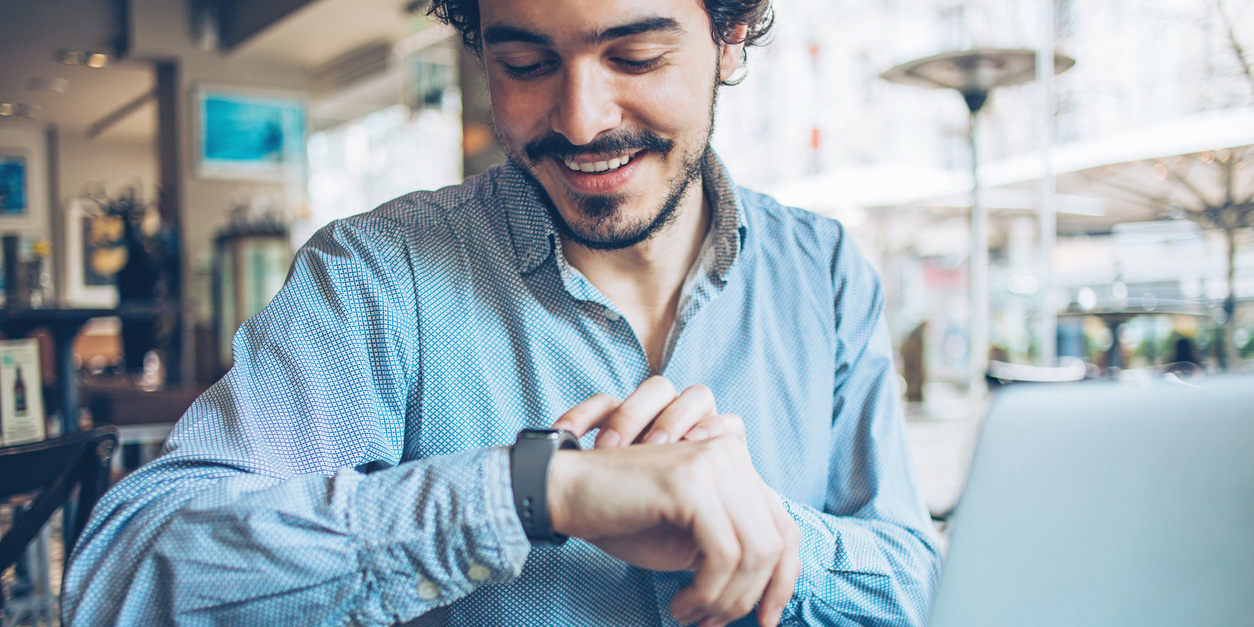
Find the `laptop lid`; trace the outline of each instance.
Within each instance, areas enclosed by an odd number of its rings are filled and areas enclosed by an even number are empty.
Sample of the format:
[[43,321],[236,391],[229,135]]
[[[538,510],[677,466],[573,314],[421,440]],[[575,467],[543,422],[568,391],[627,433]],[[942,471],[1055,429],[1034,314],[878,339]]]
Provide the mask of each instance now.
[[1010,388],[998,394],[983,426],[966,488],[953,515],[949,549],[931,614],[931,627],[958,627],[1254,625],[1254,378],[1247,376],[1201,378],[1195,387],[1177,383],[1083,383]]

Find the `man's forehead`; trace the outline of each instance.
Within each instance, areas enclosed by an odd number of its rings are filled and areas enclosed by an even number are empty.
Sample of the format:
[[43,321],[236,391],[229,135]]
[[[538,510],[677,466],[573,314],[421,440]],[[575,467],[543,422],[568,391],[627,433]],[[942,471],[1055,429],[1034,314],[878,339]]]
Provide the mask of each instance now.
[[484,43],[490,45],[506,34],[505,40],[521,40],[544,39],[532,43],[551,43],[558,40],[567,41],[595,42],[645,32],[664,32],[682,34],[693,31],[693,20],[708,20],[701,0],[480,0],[480,25]]

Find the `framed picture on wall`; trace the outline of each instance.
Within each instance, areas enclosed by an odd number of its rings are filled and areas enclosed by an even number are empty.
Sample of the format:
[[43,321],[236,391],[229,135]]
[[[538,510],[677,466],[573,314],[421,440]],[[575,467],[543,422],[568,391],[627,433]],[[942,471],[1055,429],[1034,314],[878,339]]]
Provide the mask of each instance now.
[[26,215],[29,209],[28,182],[29,158],[25,152],[17,150],[0,148],[0,215],[7,217],[20,217]]
[[35,126],[15,123],[11,124],[0,124],[0,232],[19,235],[29,239],[50,239],[52,234],[49,206],[47,135],[45,130]]
[[97,213],[90,210],[92,204],[74,198],[67,206],[65,216],[65,239],[64,243],[67,284],[64,293],[65,299],[70,306],[108,308],[116,307],[118,301],[115,274],[126,261],[126,251],[123,241],[123,226],[119,220],[104,219]]
[[195,89],[193,120],[196,136],[192,144],[197,152],[194,156],[198,176],[207,179],[251,180],[288,180],[303,167],[306,126],[304,100],[297,96],[232,88],[202,85]]

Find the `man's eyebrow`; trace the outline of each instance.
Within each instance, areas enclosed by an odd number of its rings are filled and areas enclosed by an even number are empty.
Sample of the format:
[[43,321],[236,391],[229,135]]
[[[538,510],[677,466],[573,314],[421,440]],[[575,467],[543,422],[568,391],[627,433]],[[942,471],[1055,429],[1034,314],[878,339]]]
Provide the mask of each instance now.
[[491,45],[512,42],[528,43],[543,46],[552,46],[552,40],[546,36],[513,26],[493,25],[483,29],[482,38],[485,45]]
[[[588,34],[586,40],[591,44],[599,44],[607,41],[650,32],[665,32],[681,36],[685,32],[676,19],[665,17],[652,17]],[[552,45],[552,40],[547,36],[518,27],[503,25],[494,25],[483,28],[482,39],[485,45],[492,45],[515,42],[525,43],[548,47]]]
[[603,43],[609,40],[632,36],[649,32],[665,32],[681,36],[685,32],[676,19],[665,17],[653,17],[610,28],[598,33],[593,33],[588,39],[590,43],[596,44]]

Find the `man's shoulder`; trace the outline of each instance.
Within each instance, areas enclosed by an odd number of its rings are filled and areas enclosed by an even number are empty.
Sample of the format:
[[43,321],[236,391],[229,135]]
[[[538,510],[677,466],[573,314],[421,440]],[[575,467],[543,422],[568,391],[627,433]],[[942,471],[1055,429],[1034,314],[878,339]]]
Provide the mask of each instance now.
[[878,275],[843,223],[836,219],[801,208],[784,204],[769,195],[739,187],[735,189],[746,212],[746,222],[750,231],[757,234],[759,254],[768,259],[789,260],[794,263],[824,265],[836,284],[849,280],[878,282]]
[[449,218],[465,212],[470,208],[482,206],[492,184],[493,171],[470,177],[460,183],[433,190],[415,191],[386,202],[371,211],[347,218],[346,221],[363,227],[374,228],[384,225],[417,233],[445,230]]
[[482,174],[470,177],[461,183],[433,190],[420,190],[390,200],[369,211],[333,221],[321,230],[334,237],[345,236],[378,245],[407,247],[412,246],[419,250],[433,245],[438,248],[449,246],[460,240],[481,238],[489,235],[500,221],[494,214],[500,209],[489,200],[494,194],[496,173],[494,168]]
[[751,231],[760,232],[765,240],[777,245],[781,243],[806,249],[810,251],[829,250],[840,245],[845,238],[846,232],[844,225],[838,220],[801,208],[784,204],[768,194],[737,186],[736,191],[745,212],[745,223]]

